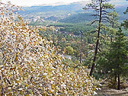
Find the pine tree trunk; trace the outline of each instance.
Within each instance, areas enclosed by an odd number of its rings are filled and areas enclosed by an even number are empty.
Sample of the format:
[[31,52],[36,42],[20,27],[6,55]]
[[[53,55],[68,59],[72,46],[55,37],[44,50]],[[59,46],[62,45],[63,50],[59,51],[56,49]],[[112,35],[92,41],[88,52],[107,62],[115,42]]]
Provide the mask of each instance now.
[[102,5],[102,0],[100,2],[100,14],[99,19],[98,32],[96,45],[95,52],[93,60],[93,63],[91,68],[90,75],[91,76],[95,67],[96,58],[98,51],[99,42],[100,32],[101,26],[102,14],[102,10],[101,3]]
[[114,87],[116,88],[117,84],[117,80],[116,79],[117,79],[117,75],[115,71],[115,79],[114,84],[115,83]]
[[82,62],[82,32],[80,33],[81,37],[81,41],[80,50],[80,65]]
[[[120,90],[120,63],[118,63],[118,72],[117,73],[118,73],[117,75],[118,75],[118,88],[117,89]],[[121,45],[120,44],[118,45],[118,49],[120,49],[121,48]],[[118,50],[118,60],[120,60],[120,58],[119,58],[119,50]],[[119,43],[121,42],[121,39],[119,38]],[[119,62],[119,61],[118,61]]]
[[[111,37],[111,44],[113,42],[113,38],[112,33],[110,39]],[[114,28],[114,22],[112,22],[112,28]],[[114,18],[113,17],[113,19],[114,19]]]
[[98,52],[99,39],[97,39],[96,45],[94,58],[93,59],[93,63],[91,68],[90,75],[91,76],[95,67],[96,56]]
[[120,90],[120,76],[118,72],[118,88],[116,89]]
[[111,43],[113,41],[112,34],[111,36]]

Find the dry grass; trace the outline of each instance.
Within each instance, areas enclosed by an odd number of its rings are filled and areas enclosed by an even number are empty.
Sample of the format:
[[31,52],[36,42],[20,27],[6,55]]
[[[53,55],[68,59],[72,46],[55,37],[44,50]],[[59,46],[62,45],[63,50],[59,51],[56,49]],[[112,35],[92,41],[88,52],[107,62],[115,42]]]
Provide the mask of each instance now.
[[105,86],[103,86],[100,91],[99,89],[97,92],[98,94],[94,96],[128,96],[128,88],[122,89],[121,90],[111,89]]

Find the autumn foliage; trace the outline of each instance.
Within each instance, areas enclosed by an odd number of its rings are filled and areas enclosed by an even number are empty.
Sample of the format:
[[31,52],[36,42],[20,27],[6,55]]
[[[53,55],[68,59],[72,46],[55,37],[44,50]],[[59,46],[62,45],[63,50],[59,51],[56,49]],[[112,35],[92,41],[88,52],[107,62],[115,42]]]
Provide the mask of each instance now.
[[20,15],[17,14],[16,11],[22,9],[18,6],[12,5],[9,1],[7,4],[1,3],[0,4],[0,52],[1,56],[0,75],[0,95],[3,96],[35,96],[70,96],[90,96],[94,94],[96,88],[93,83],[94,83],[94,79],[93,78],[88,76],[83,67],[77,68],[76,69],[68,67],[62,64],[62,58],[58,53],[57,55],[57,50],[55,46],[53,46],[52,41],[46,41],[48,40],[42,38],[38,33],[38,29],[33,27],[28,26],[23,20]]

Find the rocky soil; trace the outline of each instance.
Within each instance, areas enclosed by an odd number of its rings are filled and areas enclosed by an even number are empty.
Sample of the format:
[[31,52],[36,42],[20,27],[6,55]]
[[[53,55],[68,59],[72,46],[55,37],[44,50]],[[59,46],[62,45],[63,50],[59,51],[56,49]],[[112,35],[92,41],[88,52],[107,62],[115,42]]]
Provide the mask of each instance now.
[[128,87],[127,87],[124,89],[119,90],[113,89],[111,89],[105,86],[102,86],[101,90],[99,90],[97,91],[97,95],[94,96],[128,96]]

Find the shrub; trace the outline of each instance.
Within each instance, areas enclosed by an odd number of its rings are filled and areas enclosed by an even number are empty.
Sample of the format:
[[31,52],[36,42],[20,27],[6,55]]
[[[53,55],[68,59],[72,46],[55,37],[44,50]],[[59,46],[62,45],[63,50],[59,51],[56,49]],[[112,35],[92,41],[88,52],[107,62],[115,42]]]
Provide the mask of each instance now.
[[[85,95],[89,96],[95,93],[96,88],[93,83],[94,82],[94,78],[88,76],[83,67],[78,68],[76,69],[68,67],[62,64],[62,59],[60,55],[56,53],[56,47],[52,45],[52,41],[48,41],[44,39],[42,39],[40,35],[38,33],[38,29],[33,27],[29,27],[26,23],[24,23],[22,18],[14,12],[20,9],[20,7],[18,6],[12,5],[9,1],[7,4],[1,3],[0,4],[1,8],[0,13],[1,14],[0,21],[0,51],[2,55],[2,63],[0,66],[0,95],[3,96],[7,95],[8,96],[12,96],[12,95],[16,96],[25,95],[23,96],[36,95],[41,96],[41,95],[45,96],[70,95],[85,96]],[[17,21],[15,21],[14,17],[18,16]]]

